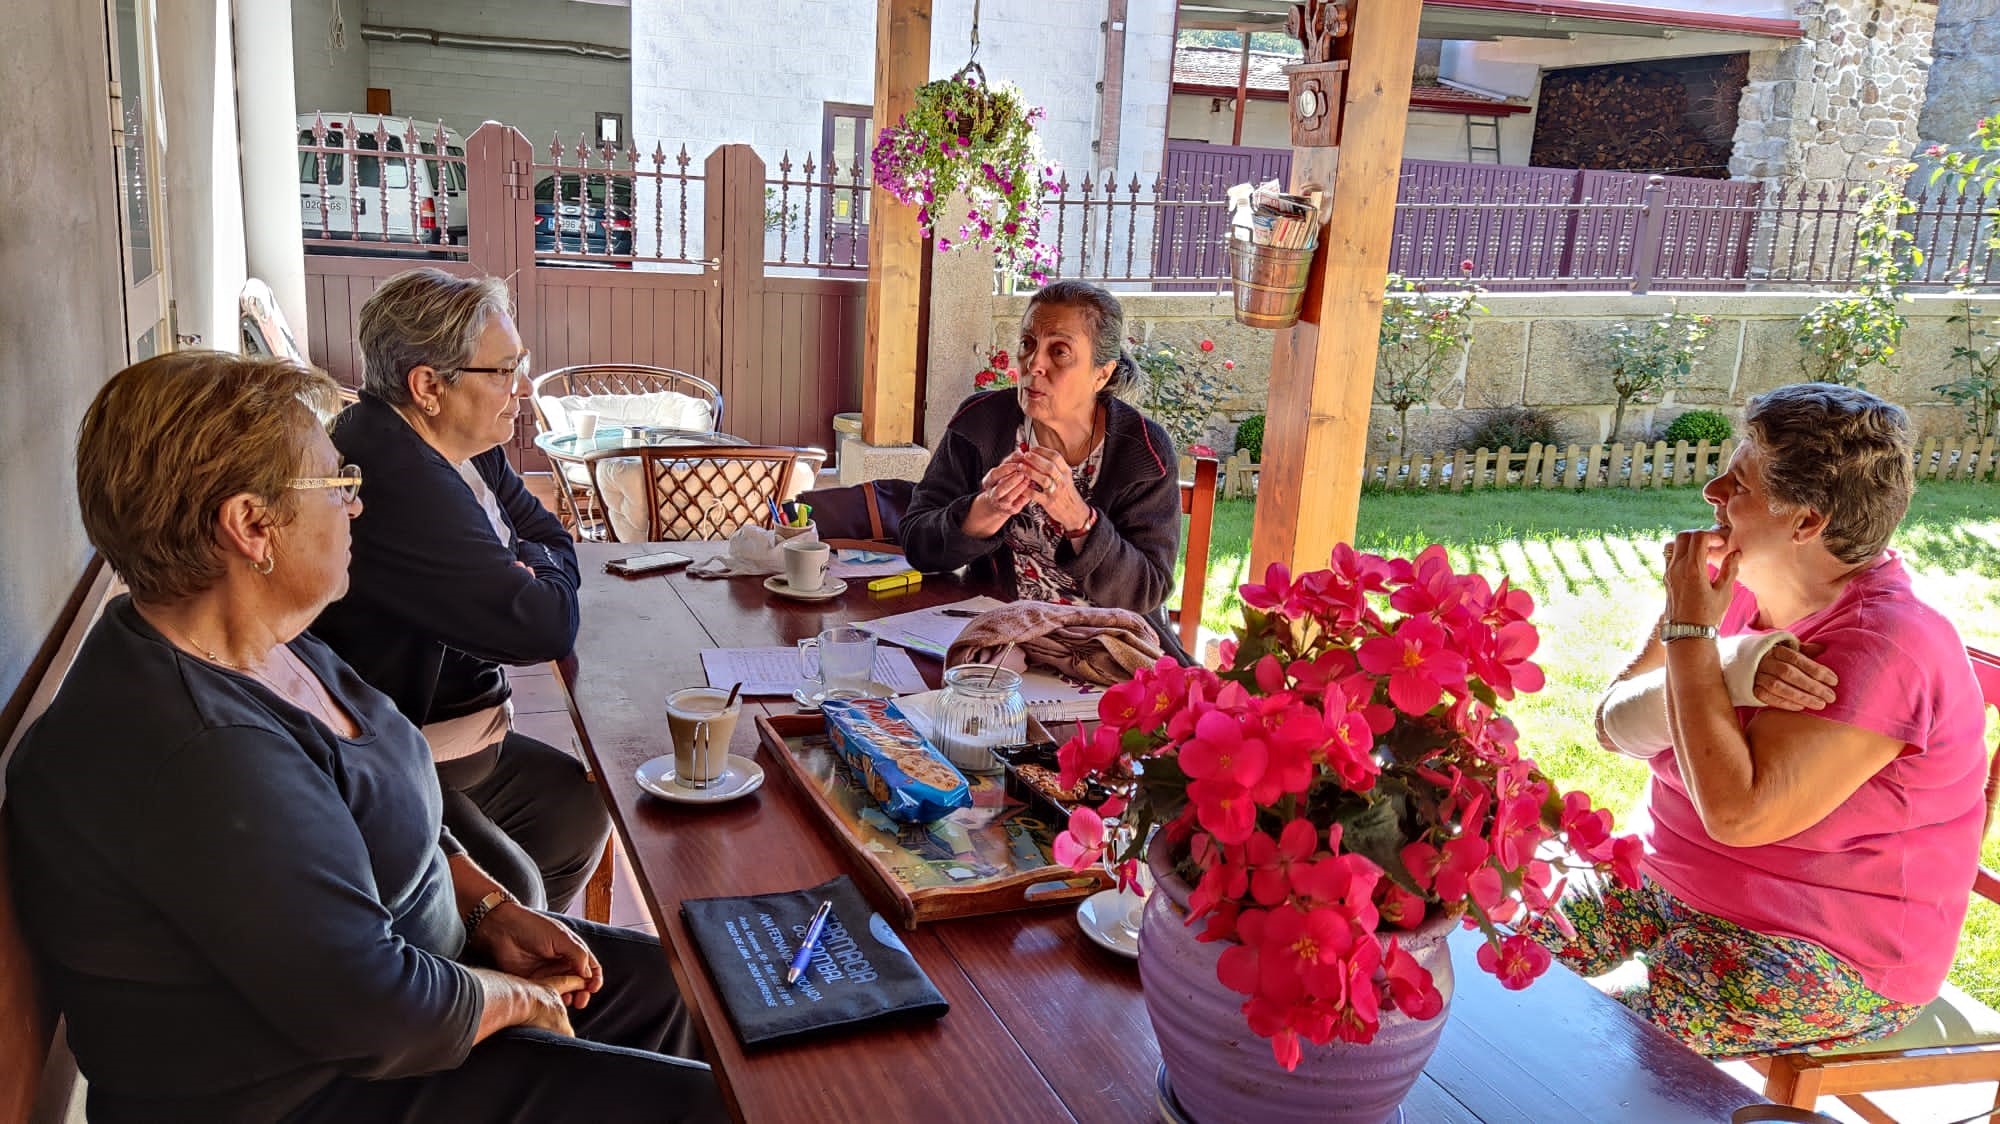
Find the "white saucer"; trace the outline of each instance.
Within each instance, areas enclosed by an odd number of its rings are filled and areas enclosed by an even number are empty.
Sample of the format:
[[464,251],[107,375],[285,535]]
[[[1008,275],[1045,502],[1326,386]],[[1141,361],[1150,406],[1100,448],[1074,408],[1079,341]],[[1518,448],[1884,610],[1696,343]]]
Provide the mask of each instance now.
[[[826,694],[819,692],[807,693],[802,686],[794,689],[790,697],[802,710],[817,711]],[[879,681],[872,681],[868,690],[861,694],[846,692],[842,697],[857,698],[896,698],[898,691]]]
[[725,802],[754,792],[761,786],[765,778],[764,770],[752,759],[732,754],[728,756],[725,771],[706,788],[689,788],[676,783],[674,757],[670,754],[648,760],[637,769],[636,778],[639,785],[652,795],[674,802],[701,804]]
[[843,579],[829,576],[819,590],[808,593],[793,589],[782,575],[772,575],[763,582],[766,589],[781,596],[801,601],[821,601],[840,596],[848,589],[848,583]]
[[1108,889],[1088,897],[1077,906],[1077,917],[1080,927],[1093,942],[1113,953],[1130,958],[1136,958],[1138,954],[1138,938],[1128,934],[1120,921],[1134,900],[1134,896],[1115,889]]

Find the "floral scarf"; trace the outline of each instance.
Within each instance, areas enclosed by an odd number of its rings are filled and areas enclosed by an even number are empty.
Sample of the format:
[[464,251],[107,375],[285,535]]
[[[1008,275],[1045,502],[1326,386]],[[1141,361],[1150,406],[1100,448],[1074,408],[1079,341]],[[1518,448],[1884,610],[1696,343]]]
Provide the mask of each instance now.
[[[1013,555],[1016,578],[1015,598],[1060,604],[1085,605],[1091,604],[1081,593],[1075,578],[1057,564],[1056,549],[1063,539],[1063,528],[1038,504],[1031,504],[1007,523],[1002,533]],[[1104,441],[1100,439],[1081,464],[1073,468],[1073,482],[1080,496],[1088,503],[1103,459]],[[1032,422],[1024,417],[1017,439],[1019,448],[1024,451],[1034,446]]]

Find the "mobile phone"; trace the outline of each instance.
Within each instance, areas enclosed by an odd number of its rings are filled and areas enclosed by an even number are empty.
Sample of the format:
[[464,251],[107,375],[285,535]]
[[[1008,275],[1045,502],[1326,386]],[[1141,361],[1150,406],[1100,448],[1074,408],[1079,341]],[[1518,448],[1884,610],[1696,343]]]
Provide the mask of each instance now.
[[641,554],[610,561],[605,565],[606,572],[624,577],[635,577],[672,570],[690,564],[693,559],[683,554],[667,551],[663,552]]

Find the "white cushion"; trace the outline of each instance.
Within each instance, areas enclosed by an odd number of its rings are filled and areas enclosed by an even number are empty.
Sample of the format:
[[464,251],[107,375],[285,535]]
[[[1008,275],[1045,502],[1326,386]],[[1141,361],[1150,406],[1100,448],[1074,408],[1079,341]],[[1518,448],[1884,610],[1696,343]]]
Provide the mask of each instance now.
[[541,404],[552,432],[566,433],[575,431],[570,416],[578,410],[598,413],[600,425],[643,425],[699,431],[711,431],[715,423],[713,404],[709,400],[671,391],[659,391],[641,394],[571,395],[542,397]]

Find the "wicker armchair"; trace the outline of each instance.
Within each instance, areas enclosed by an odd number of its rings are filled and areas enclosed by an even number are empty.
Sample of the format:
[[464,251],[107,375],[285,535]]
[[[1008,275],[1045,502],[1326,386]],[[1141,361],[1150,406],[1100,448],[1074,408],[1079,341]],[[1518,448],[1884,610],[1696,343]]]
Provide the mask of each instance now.
[[[705,379],[677,370],[633,364],[583,364],[557,369],[533,378],[529,400],[540,432],[547,433],[555,429],[545,399],[572,395],[634,395],[668,391],[708,401],[712,411],[709,429],[720,430],[725,400],[717,387]],[[613,537],[592,486],[573,464],[567,467],[550,457],[550,466],[555,483],[556,513],[579,539],[600,539]]]
[[[796,468],[815,474],[827,457],[824,449],[781,446],[725,445],[669,445],[607,450],[588,459],[592,491],[606,503],[602,484],[607,461],[625,457],[637,462],[647,518],[645,541],[724,540],[746,525],[771,527],[771,505],[786,498]],[[622,541],[608,513],[603,524],[611,541]]]
[[673,369],[631,364],[584,364],[557,369],[535,377],[532,382],[530,401],[541,430],[546,433],[552,427],[542,402],[545,398],[572,395],[633,395],[669,391],[707,400],[712,406],[711,429],[721,431],[725,398],[716,386],[703,378]]

